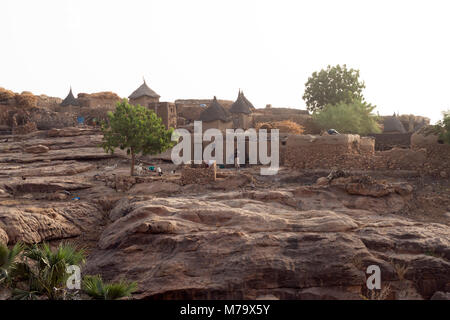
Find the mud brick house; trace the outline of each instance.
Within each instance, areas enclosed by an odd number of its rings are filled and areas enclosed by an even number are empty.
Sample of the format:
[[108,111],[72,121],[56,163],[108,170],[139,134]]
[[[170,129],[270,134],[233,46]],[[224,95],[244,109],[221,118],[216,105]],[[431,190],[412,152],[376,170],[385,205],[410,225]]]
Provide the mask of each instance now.
[[406,132],[404,125],[397,116],[388,116],[383,118],[383,133],[377,134],[371,134],[369,135],[375,138],[375,150],[380,151],[389,150],[396,147],[401,148],[410,148],[410,141],[412,132]]
[[74,96],[72,92],[72,88],[70,86],[70,90],[68,94],[65,99],[61,102],[60,106],[62,107],[66,107],[69,109],[71,109],[73,107],[79,107],[80,105],[79,101]]
[[[174,101],[176,106],[177,115],[179,122],[185,125],[200,120],[200,114],[212,103],[213,99],[178,99]],[[229,100],[217,99],[217,100],[225,109],[229,110],[234,101]]]
[[177,116],[176,107],[174,103],[168,102],[159,102],[160,97],[155,91],[148,87],[144,79],[143,84],[138,88],[129,96],[129,100],[132,105],[136,105],[138,104],[152,110],[161,118],[163,123],[167,129],[171,127],[176,129],[177,125]]
[[175,103],[169,102],[151,102],[146,106],[150,109],[154,111],[157,115],[159,117],[162,119],[162,123],[165,125],[166,129],[171,128],[169,127],[176,128],[177,126],[177,115]]
[[203,127],[203,131],[204,131],[210,128],[213,128],[221,130],[225,130],[233,127],[231,113],[227,110],[218,102],[215,96],[212,102],[200,115],[200,119],[203,123],[202,122]]
[[159,100],[160,96],[154,91],[150,88],[149,88],[144,80],[143,84],[138,88],[128,97],[130,102],[133,106],[138,104],[142,106],[146,106],[150,103],[155,103],[159,102]]
[[239,90],[238,97],[236,101],[234,102],[229,110],[232,116],[233,126],[234,129],[240,128],[245,130],[250,128],[253,123],[251,115],[254,108],[250,101],[245,97],[243,92]]

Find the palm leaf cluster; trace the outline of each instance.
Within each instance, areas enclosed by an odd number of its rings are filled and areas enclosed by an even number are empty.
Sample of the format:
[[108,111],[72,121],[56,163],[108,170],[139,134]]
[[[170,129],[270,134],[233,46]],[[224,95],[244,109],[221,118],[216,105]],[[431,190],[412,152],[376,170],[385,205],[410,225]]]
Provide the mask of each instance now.
[[[70,275],[66,270],[69,265],[79,265],[85,262],[84,251],[75,249],[72,245],[61,243],[54,252],[50,249],[49,244],[34,245],[24,250],[24,261],[19,263],[17,267],[17,275],[23,280],[27,281],[30,289],[28,292],[38,292],[44,295],[49,299],[63,299],[66,293],[66,283]],[[24,295],[23,291],[20,296]]]
[[10,250],[5,244],[0,244],[0,283],[5,282],[9,282],[11,279],[12,274],[13,274],[17,267],[17,259],[22,251],[24,250],[24,244],[18,243]]
[[115,300],[124,297],[130,296],[137,288],[136,282],[127,282],[122,280],[116,283],[104,283],[100,275],[93,276],[85,276],[83,280],[83,291],[93,298],[99,300]]
[[[79,250],[70,244],[66,243],[62,243],[56,248],[52,250],[48,244],[39,244],[28,247],[18,242],[13,248],[9,249],[6,245],[0,244],[0,285],[13,288],[13,298],[19,300],[32,300],[45,298],[51,300],[70,299],[77,295],[79,291],[67,289],[67,282],[70,276],[67,268],[72,265],[80,266],[85,263],[85,255],[84,250]],[[88,275],[83,278],[82,288],[85,293],[94,299],[112,300],[130,296],[137,288],[137,284],[133,282],[120,281],[115,283],[104,283],[100,275],[92,276]]]

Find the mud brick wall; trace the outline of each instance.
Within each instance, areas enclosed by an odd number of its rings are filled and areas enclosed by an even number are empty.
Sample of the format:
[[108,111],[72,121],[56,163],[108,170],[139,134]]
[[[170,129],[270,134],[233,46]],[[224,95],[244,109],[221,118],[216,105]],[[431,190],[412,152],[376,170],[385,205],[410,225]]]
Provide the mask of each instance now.
[[210,167],[206,167],[202,165],[186,165],[182,168],[181,173],[181,181],[182,185],[191,184],[207,184],[216,181],[216,174],[217,170],[216,168],[216,164],[214,164]]
[[410,148],[410,144],[411,138],[412,133],[385,133],[381,134],[371,134],[370,136],[375,138],[375,151],[382,151],[389,150],[393,148]]
[[285,165],[290,167],[312,169],[318,168],[325,169],[331,169],[335,167],[343,168],[352,166],[352,159],[354,155],[360,154],[360,137],[357,135],[338,135],[324,136],[302,135],[291,135],[287,138],[285,147],[283,149],[283,160]]
[[425,149],[417,150],[405,149],[397,148],[393,148],[393,149],[385,151],[376,152],[374,157],[371,158],[372,168],[370,169],[379,170],[417,170],[422,172],[427,161],[427,154]]
[[29,122],[24,125],[21,125],[13,127],[12,132],[14,135],[19,134],[19,135],[23,134],[27,134],[38,130],[37,129],[36,123],[32,122]]
[[371,137],[361,137],[360,142],[360,152],[363,154],[370,155],[374,155],[375,151],[375,138]]
[[436,145],[431,145],[426,148],[427,159],[425,164],[424,171],[429,174],[441,177],[442,178],[450,178],[450,144],[434,144]]

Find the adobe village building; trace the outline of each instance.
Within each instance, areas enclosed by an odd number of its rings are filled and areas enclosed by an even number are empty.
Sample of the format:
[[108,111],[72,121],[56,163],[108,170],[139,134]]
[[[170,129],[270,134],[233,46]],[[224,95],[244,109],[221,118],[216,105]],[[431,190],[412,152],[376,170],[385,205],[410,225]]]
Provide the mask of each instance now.
[[152,110],[161,118],[163,123],[167,129],[171,127],[176,129],[177,125],[177,115],[175,103],[169,102],[159,102],[160,97],[157,93],[148,86],[144,80],[143,84],[130,95],[129,98],[130,104],[135,105],[139,104],[148,108]]
[[230,113],[232,114],[233,126],[234,129],[242,128],[242,129],[246,130],[250,128],[252,124],[252,120],[251,115],[254,108],[250,101],[244,96],[243,92],[239,90],[238,97],[236,101],[233,104],[230,109]]
[[128,97],[129,99],[130,104],[134,105],[138,104],[142,106],[146,106],[150,103],[155,103],[159,102],[160,96],[155,91],[148,87],[145,81],[145,79],[143,83],[139,88],[138,88]]
[[65,99],[61,102],[60,106],[69,108],[73,107],[77,107],[80,105],[78,99],[75,98],[72,92],[72,88],[70,86],[70,90],[68,94]]
[[224,130],[232,128],[232,118],[230,112],[227,110],[218,102],[215,96],[212,102],[200,115],[199,120],[202,121],[203,131],[211,128],[215,128],[220,130]]
[[[150,88],[144,79],[142,84],[128,96],[130,103],[135,105],[139,104],[153,110],[161,119],[166,128],[187,128],[190,132],[194,121],[199,120],[203,121],[203,131],[213,127],[223,131],[227,129],[248,129],[256,127],[260,123],[289,120],[302,126],[306,134],[320,134],[320,130],[316,127],[308,111],[289,108],[268,108],[256,109],[240,89],[236,101],[217,99],[179,99],[174,102],[160,102],[160,95]],[[73,117],[72,122],[76,123],[77,118],[83,117],[86,124],[105,118],[107,111],[114,110],[117,102],[121,100],[119,96],[111,92],[102,92],[90,94],[80,93],[77,99],[74,95],[71,87],[68,94],[59,105],[58,111],[68,119]],[[429,124],[429,119],[422,117],[411,115],[394,116],[382,116],[383,133],[368,135],[375,138],[375,151],[389,150],[395,147],[400,148],[409,148],[411,143],[411,135],[421,127]]]
[[220,130],[233,129],[242,129],[246,130],[253,127],[252,109],[254,109],[254,107],[248,99],[244,96],[243,92],[239,90],[238,97],[228,111],[214,96],[214,98],[210,105],[201,113],[199,118],[202,122],[204,131],[210,128],[216,128]]

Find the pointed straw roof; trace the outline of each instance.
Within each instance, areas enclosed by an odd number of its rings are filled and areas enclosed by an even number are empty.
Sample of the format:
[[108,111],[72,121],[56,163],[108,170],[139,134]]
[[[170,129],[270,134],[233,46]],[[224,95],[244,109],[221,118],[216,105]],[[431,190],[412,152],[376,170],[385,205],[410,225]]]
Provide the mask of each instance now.
[[251,114],[252,112],[252,108],[254,108],[250,101],[244,96],[243,92],[239,90],[238,96],[237,100],[233,103],[230,109],[231,114],[232,113],[238,113]]
[[69,94],[67,96],[61,103],[60,105],[63,106],[68,106],[70,105],[75,106],[79,106],[79,102],[78,99],[75,98],[72,92],[72,88],[70,88]]
[[146,96],[154,98],[160,98],[160,97],[157,93],[147,86],[147,85],[144,78],[144,81],[142,85],[132,93],[129,97],[129,99],[135,99],[139,98],[143,96]]
[[214,97],[214,98],[210,105],[200,114],[200,120],[203,121],[207,122],[211,121],[220,120],[224,122],[230,121],[230,115],[228,111],[218,102],[215,96]]
[[406,131],[402,123],[398,118],[394,116],[389,116],[391,117],[385,117],[384,122],[383,120],[384,127],[383,132],[393,132],[406,133]]

